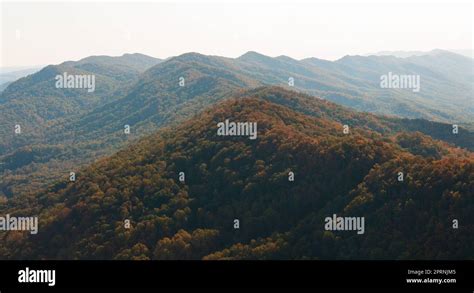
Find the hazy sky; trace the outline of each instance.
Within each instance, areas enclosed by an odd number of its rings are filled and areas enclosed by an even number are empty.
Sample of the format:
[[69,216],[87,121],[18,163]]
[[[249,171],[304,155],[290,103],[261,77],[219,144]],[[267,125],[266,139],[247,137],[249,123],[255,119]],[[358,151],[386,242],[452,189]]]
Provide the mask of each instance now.
[[100,2],[66,3],[61,2],[47,3],[17,3],[1,2],[1,43],[0,66],[20,66],[56,64],[66,60],[77,60],[90,55],[120,55],[127,53],[139,52],[156,57],[164,58],[192,51],[208,54],[236,57],[250,50],[272,56],[287,55],[298,59],[312,57],[334,60],[346,55],[362,54],[388,50],[416,50],[427,51],[435,48],[448,49],[471,49],[473,40],[473,5],[470,0],[459,3],[452,1],[417,2],[413,1],[396,1],[392,2],[366,1],[303,3],[281,2],[277,4],[266,2],[255,2],[241,3],[198,2],[188,3],[142,3],[124,2],[118,3]]

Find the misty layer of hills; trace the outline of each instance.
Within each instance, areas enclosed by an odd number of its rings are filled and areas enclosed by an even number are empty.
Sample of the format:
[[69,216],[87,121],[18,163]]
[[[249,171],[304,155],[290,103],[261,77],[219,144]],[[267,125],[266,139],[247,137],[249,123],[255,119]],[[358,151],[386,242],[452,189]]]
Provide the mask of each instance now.
[[20,67],[16,68],[16,67],[11,68],[5,67],[7,68],[0,68],[0,92],[4,90],[9,85],[15,81],[21,78],[36,72],[40,70],[42,68],[38,67],[28,67],[24,68]]
[[[381,51],[376,53],[366,54],[366,56],[374,55],[379,56],[387,56],[385,55],[393,56],[401,58],[405,58],[413,56],[419,56],[426,55],[435,54],[439,53],[439,50],[433,50],[429,52],[423,51]],[[474,58],[474,50],[466,49],[463,49],[459,50],[447,50],[447,51],[467,57],[472,58]]]
[[[0,232],[0,258],[224,259],[301,258],[439,259],[472,257],[474,166],[474,149],[472,88],[473,80],[473,60],[444,50],[427,55],[399,58],[388,56],[347,56],[334,62],[313,58],[297,60],[284,56],[273,58],[251,51],[235,59],[190,53],[163,60],[139,54],[129,54],[119,57],[96,56],[45,68],[9,85],[0,95],[0,173],[0,213],[39,215],[40,231],[36,236],[21,232]],[[362,235],[324,231],[324,218],[333,214],[366,216],[366,232]],[[226,119],[258,122],[258,137],[255,141],[240,137],[225,138],[216,136],[216,123]],[[388,73],[420,75],[420,91],[380,88],[380,76]],[[95,91],[55,88],[55,76],[64,74],[95,74]],[[407,173],[405,182],[397,181],[397,172]],[[75,182],[67,181],[71,170],[78,174]],[[453,218],[462,223],[456,231],[452,226]],[[184,183],[178,180],[179,171],[187,174]],[[236,218],[242,223],[238,230],[232,226]],[[288,172],[294,172],[296,179],[288,182]],[[14,133],[15,125],[21,125],[21,135]],[[459,124],[459,133],[453,134],[453,124]],[[124,228],[124,220],[131,220],[131,228]],[[350,134],[343,133],[343,125],[349,125]],[[124,125],[130,126],[130,134],[124,134]],[[289,86],[289,78],[294,79],[294,86]]]

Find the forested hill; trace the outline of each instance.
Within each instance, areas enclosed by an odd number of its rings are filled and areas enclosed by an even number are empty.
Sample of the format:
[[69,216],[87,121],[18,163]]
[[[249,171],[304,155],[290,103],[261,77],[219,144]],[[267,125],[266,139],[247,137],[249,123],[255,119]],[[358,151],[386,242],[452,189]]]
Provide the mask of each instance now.
[[[474,75],[472,69],[474,65],[473,59],[442,50],[437,50],[430,55],[405,58],[398,58],[391,56],[346,56],[333,62],[314,58],[296,60],[287,56],[281,56],[274,58],[254,52],[249,52],[235,60],[235,67],[247,75],[268,85],[279,85],[288,84],[290,76],[294,81],[294,88],[360,111],[391,115],[408,118],[421,118],[434,121],[449,123],[459,122],[472,123],[472,118],[474,114],[473,91]],[[381,77],[390,73],[397,75],[414,75],[420,77],[420,92],[414,92],[409,89],[393,89],[381,88]]]
[[[25,146],[30,141],[34,142],[45,135],[45,131],[55,119],[64,118],[70,119],[116,99],[123,97],[127,88],[137,81],[141,73],[162,60],[140,54],[126,54],[120,57],[100,56],[92,56],[76,61],[64,62],[58,65],[48,65],[38,72],[22,78],[10,84],[5,90],[0,93],[0,135],[2,139],[0,143],[0,155],[17,147]],[[56,76],[63,76],[65,73],[69,75],[94,76],[95,87],[93,91],[83,88],[56,88]],[[23,139],[14,136],[14,125],[20,125],[27,138]]]
[[[472,152],[455,148],[420,133],[380,133],[372,130],[371,119],[350,124],[349,132],[344,133],[344,124],[336,118],[339,113],[325,114],[325,107],[337,107],[320,100],[321,106],[312,116],[287,106],[294,102],[296,93],[274,88],[263,88],[217,104],[195,117],[175,127],[164,129],[109,157],[101,160],[78,172],[76,182],[68,182],[66,178],[40,193],[10,200],[1,206],[1,214],[39,215],[39,233],[35,235],[18,232],[0,232],[0,254],[1,258],[66,259],[267,259],[365,259],[472,259],[473,200],[474,176],[474,158]],[[358,234],[354,231],[325,231],[324,219],[333,215],[365,217],[365,234]],[[257,139],[246,136],[218,136],[218,123],[226,120],[237,122],[257,122]],[[453,218],[459,221],[459,229],[452,229]],[[404,181],[397,180],[400,171],[404,173]],[[130,219],[130,228],[123,223]],[[294,176],[294,181],[290,180],[290,171]]]
[[399,118],[391,116],[376,115],[365,112],[354,111],[348,108],[320,98],[311,96],[303,93],[297,93],[293,91],[279,87],[260,87],[250,90],[241,90],[234,95],[239,97],[254,96],[290,108],[295,111],[308,115],[333,120],[346,125],[359,127],[374,131],[384,135],[389,135],[401,132],[420,132],[435,139],[444,141],[453,145],[459,147],[474,151],[474,132],[468,130],[458,125],[458,134],[453,134],[453,124],[443,123],[421,119],[415,119]]

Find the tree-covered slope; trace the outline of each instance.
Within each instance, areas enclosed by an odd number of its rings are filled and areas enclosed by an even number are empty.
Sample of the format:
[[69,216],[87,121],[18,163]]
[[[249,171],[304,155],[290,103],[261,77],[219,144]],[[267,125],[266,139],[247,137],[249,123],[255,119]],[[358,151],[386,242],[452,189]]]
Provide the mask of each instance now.
[[[161,60],[138,54],[127,54],[120,57],[98,56],[85,58],[78,61],[70,61],[57,65],[49,65],[37,72],[11,83],[5,90],[0,93],[0,120],[2,140],[0,144],[0,154],[15,147],[28,143],[21,139],[16,139],[14,133],[15,125],[22,126],[22,132],[32,137],[42,137],[45,129],[51,121],[60,118],[76,116],[123,96],[125,89],[136,81],[141,73]],[[85,75],[94,76],[94,90],[90,91],[85,88],[56,88],[56,76],[62,76],[66,73],[68,75]]]
[[[108,158],[103,159],[78,172],[76,182],[68,182],[66,177],[43,192],[9,200],[1,205],[2,214],[39,215],[39,233],[35,235],[19,232],[1,232],[0,256],[4,258],[155,259],[210,259],[233,258],[243,259],[364,258],[404,258],[472,258],[472,228],[473,153],[450,146],[420,133],[381,133],[371,130],[367,121],[351,125],[349,134],[344,133],[343,123],[334,118],[350,119],[332,111],[325,115],[325,107],[338,109],[332,104],[323,100],[320,110],[308,115],[288,107],[294,100],[295,93],[276,88],[264,88],[217,104],[190,120],[152,135]],[[365,217],[365,234],[359,235],[352,231],[324,231],[324,218],[334,214]],[[242,136],[217,136],[217,123],[227,120],[238,122],[257,122],[258,134],[255,140]],[[459,219],[459,230],[453,230],[452,219]],[[403,182],[396,180],[400,171],[406,175]],[[240,228],[235,230],[235,219],[239,220]],[[289,172],[294,172],[294,181],[289,180]],[[131,226],[127,229],[125,220],[130,220]],[[179,180],[184,174],[184,182]]]

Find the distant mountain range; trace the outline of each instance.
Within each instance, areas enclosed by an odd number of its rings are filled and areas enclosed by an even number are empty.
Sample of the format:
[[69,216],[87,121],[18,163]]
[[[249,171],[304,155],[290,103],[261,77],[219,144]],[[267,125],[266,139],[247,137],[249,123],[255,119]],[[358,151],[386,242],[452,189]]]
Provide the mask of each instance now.
[[[419,56],[437,54],[435,53],[443,50],[433,50],[431,51],[381,51],[376,53],[366,54],[363,56],[369,56],[373,55],[378,56],[394,56],[400,58],[405,58],[415,56]],[[466,49],[464,50],[445,50],[447,51],[471,58],[474,58],[474,50]]]
[[8,85],[17,80],[30,74],[32,74],[40,70],[42,68],[40,67],[25,67],[27,68],[20,67],[17,67],[13,68],[0,68],[0,92],[4,90]]

